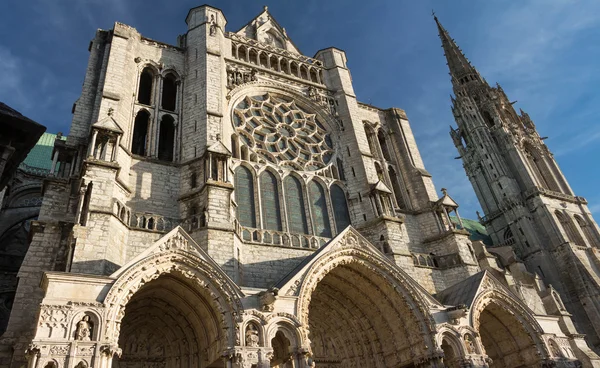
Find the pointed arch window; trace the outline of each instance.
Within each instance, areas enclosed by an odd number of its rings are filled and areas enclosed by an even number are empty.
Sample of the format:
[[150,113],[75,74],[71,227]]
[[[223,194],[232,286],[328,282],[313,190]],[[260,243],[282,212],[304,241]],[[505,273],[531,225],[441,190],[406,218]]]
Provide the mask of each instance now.
[[312,214],[313,226],[315,231],[315,235],[323,237],[331,237],[331,226],[329,220],[326,199],[325,192],[322,186],[318,183],[312,180],[309,185],[309,191]]
[[173,157],[175,132],[175,126],[173,117],[169,115],[164,115],[161,120],[160,127],[159,138],[158,157],[160,160],[173,161]]
[[402,209],[406,209],[407,207],[404,200],[402,188],[400,182],[400,178],[395,171],[392,166],[389,166],[388,173],[391,181],[394,194],[398,207]]
[[263,219],[263,229],[281,231],[282,229],[281,215],[280,208],[279,195],[278,182],[275,176],[270,171],[265,171],[260,176],[261,207]]
[[146,155],[146,148],[148,132],[148,128],[150,116],[149,112],[145,110],[140,110],[137,115],[134,122],[134,129],[133,134],[132,145],[131,150],[133,154],[142,155]]
[[350,215],[349,213],[345,194],[343,190],[340,186],[334,184],[331,187],[331,201],[334,212],[334,214],[337,232],[339,233],[351,224]]
[[151,105],[153,85],[154,75],[153,70],[149,67],[145,67],[140,76],[139,84],[138,89],[138,95],[137,95],[139,103],[147,105]]
[[301,233],[308,234],[308,227],[304,204],[304,199],[301,182],[296,177],[292,176],[288,176],[284,181],[285,201],[287,212],[287,220],[290,232],[295,233]]
[[555,211],[555,214],[567,236],[567,240],[577,245],[585,245],[583,239],[575,227],[572,221],[568,216],[564,214],[559,211]]
[[161,107],[166,110],[172,111],[176,111],[177,89],[177,79],[173,73],[169,73],[163,80],[162,92],[162,96]]
[[373,131],[370,127],[365,124],[364,128],[370,152],[374,157],[379,157],[378,152],[375,140],[375,135]]
[[235,197],[237,204],[237,218],[241,226],[256,228],[256,217],[254,195],[254,182],[252,174],[248,168],[241,166],[235,170]]
[[597,238],[593,229],[591,225],[584,219],[581,216],[575,215],[575,219],[584,235],[587,241],[590,246],[593,246],[597,244]]
[[382,129],[379,129],[378,134],[377,132],[377,137],[383,156],[385,160],[390,161],[391,161],[391,157],[389,151],[386,139],[385,134]]

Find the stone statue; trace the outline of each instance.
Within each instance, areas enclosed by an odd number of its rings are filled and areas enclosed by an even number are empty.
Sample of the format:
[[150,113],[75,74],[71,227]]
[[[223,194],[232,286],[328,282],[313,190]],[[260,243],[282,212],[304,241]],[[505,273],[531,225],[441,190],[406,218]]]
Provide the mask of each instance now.
[[215,36],[216,32],[216,27],[217,27],[214,16],[215,15],[211,15],[210,24],[209,32],[210,36]]
[[76,337],[75,335],[76,340],[81,341],[90,341],[91,337],[91,332],[92,326],[90,322],[89,321],[90,317],[86,315],[82,319],[82,320],[78,322],[76,332]]
[[473,340],[471,336],[467,334],[468,335],[465,335],[464,339],[468,354],[475,354],[476,352],[476,351]]
[[246,330],[246,346],[253,347],[258,347],[259,345],[259,337],[258,332],[256,328],[253,324],[249,324]]

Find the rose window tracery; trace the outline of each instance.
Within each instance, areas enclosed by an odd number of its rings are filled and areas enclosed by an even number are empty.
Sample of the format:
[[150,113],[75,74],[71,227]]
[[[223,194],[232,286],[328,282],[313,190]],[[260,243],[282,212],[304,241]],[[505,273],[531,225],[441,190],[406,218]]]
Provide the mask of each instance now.
[[316,115],[308,112],[296,105],[294,101],[266,93],[265,95],[247,96],[235,106],[233,117],[233,122],[241,142],[250,150],[271,163],[281,165],[286,165],[298,170],[317,170],[326,166],[331,160],[333,153],[333,147],[331,139],[325,128],[319,121]]

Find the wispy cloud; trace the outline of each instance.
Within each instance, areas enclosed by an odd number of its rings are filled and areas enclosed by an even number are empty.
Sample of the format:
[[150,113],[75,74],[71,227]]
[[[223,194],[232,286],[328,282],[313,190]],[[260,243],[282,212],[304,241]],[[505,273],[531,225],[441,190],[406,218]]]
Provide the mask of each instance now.
[[15,103],[23,107],[30,107],[30,102],[28,98],[26,98],[26,93],[23,89],[23,72],[22,67],[25,63],[21,59],[12,53],[9,49],[4,46],[0,45],[0,82],[0,97],[3,96],[10,97],[11,102]]

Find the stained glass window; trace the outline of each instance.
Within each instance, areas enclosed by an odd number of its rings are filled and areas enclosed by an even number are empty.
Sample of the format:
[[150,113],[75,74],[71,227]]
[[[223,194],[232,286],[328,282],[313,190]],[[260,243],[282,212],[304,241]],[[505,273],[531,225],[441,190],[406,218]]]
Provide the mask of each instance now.
[[331,228],[328,215],[325,193],[322,186],[314,181],[309,183],[309,192],[311,205],[313,225],[315,230],[315,235],[325,237],[331,237]]
[[333,185],[331,188],[331,199],[332,205],[334,212],[335,220],[338,233],[344,230],[351,223],[348,209],[344,191],[337,185]]
[[254,184],[252,174],[246,167],[240,166],[235,170],[235,198],[238,206],[237,213],[239,223],[243,226],[255,228],[256,226],[256,221],[254,197]]
[[287,213],[287,218],[290,232],[295,233],[301,233],[308,234],[308,229],[301,183],[298,179],[292,176],[288,176],[284,181],[285,187],[285,197]]
[[269,171],[265,171],[260,176],[260,188],[263,223],[263,228],[267,229],[280,231],[282,230],[279,197],[279,195],[276,177]]

